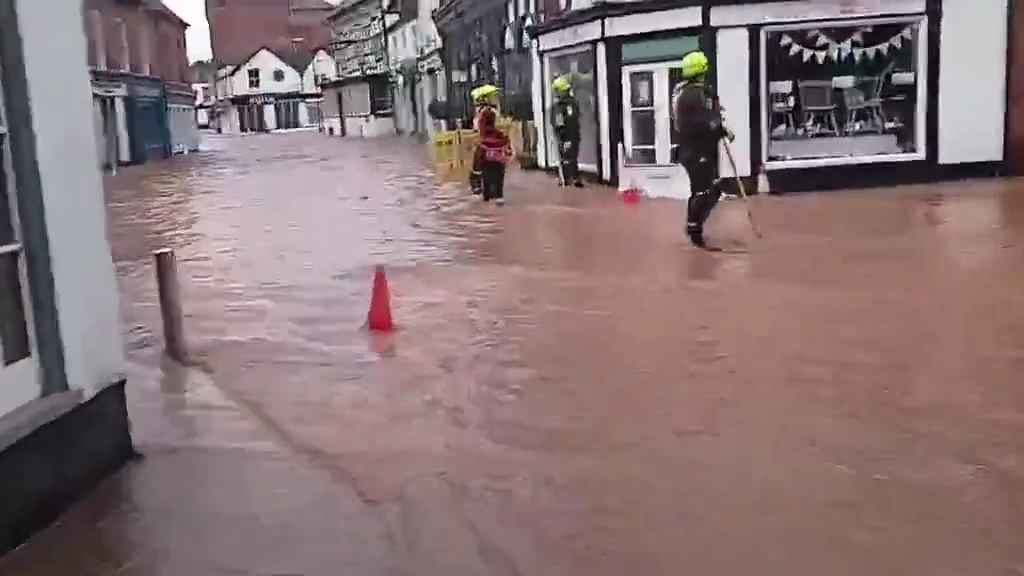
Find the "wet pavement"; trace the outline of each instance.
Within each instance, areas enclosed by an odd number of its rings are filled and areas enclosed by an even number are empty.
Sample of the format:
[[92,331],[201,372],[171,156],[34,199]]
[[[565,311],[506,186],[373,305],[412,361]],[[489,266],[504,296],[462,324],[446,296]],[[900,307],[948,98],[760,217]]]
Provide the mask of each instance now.
[[[0,574],[382,574],[408,575],[833,574],[1024,575],[1024,200],[1024,182],[1008,180],[758,198],[754,208],[766,238],[752,238],[740,202],[724,202],[709,224],[709,239],[727,249],[723,254],[694,250],[682,240],[682,205],[668,200],[626,206],[605,188],[560,191],[544,173],[512,173],[505,208],[477,203],[461,185],[440,180],[421,146],[405,140],[349,141],[299,133],[238,138],[210,137],[204,153],[125,170],[107,182],[111,232],[132,369],[129,392],[135,439],[147,457],[107,481],[56,525],[0,562]],[[165,246],[178,250],[189,337],[197,368],[180,369],[160,360],[161,335],[150,253]],[[398,333],[376,337],[363,330],[374,264],[388,269]]]

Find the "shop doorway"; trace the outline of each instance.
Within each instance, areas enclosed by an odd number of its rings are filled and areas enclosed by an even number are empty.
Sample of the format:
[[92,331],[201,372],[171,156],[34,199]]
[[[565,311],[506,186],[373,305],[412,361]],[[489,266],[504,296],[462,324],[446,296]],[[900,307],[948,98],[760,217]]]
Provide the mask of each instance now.
[[623,140],[629,163],[637,165],[667,165],[675,163],[675,153],[678,143],[678,136],[672,126],[671,115],[671,95],[676,85],[682,81],[682,72],[676,61],[659,63],[624,66],[622,74],[623,96]]
[[691,193],[689,178],[685,171],[676,161],[676,151],[678,147],[678,135],[674,129],[671,117],[672,92],[682,80],[682,72],[676,60],[623,66],[622,78],[623,94],[623,139],[619,146],[619,185],[640,186],[649,196],[687,199]]

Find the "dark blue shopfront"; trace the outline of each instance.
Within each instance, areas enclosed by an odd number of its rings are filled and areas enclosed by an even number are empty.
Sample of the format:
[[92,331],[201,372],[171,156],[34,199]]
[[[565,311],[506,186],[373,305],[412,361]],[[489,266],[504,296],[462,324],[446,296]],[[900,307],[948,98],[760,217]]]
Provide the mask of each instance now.
[[128,95],[125,99],[127,126],[131,144],[131,163],[143,163],[153,159],[168,158],[171,154],[170,132],[167,121],[166,100],[162,83],[158,82],[129,83],[127,87]]

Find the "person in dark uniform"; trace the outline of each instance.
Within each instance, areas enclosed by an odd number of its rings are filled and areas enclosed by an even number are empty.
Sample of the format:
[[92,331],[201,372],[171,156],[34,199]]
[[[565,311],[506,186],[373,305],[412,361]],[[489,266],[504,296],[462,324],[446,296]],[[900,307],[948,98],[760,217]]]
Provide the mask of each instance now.
[[703,51],[693,51],[683,58],[683,81],[673,90],[672,105],[673,124],[680,137],[676,160],[686,169],[691,185],[691,195],[688,202],[687,217],[687,234],[695,246],[704,247],[703,226],[722,195],[720,183],[716,178],[719,141],[724,138],[732,140],[733,136],[724,125],[718,103],[705,81],[711,65]]
[[581,135],[580,128],[580,112],[579,105],[572,91],[572,83],[570,75],[563,75],[556,79],[552,85],[555,101],[550,114],[552,125],[559,147],[562,184],[566,186],[572,184],[579,188],[583,186],[578,165]]

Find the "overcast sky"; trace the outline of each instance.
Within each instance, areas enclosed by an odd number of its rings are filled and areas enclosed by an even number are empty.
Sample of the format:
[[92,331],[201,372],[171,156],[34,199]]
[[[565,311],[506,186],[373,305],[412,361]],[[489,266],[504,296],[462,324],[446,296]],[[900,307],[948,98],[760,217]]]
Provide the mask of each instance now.
[[[212,57],[209,30],[205,14],[205,0],[163,0],[163,3],[171,9],[183,19],[190,24],[187,34],[188,54],[190,62],[201,60],[207,60]],[[337,4],[339,0],[326,0],[333,4]]]

